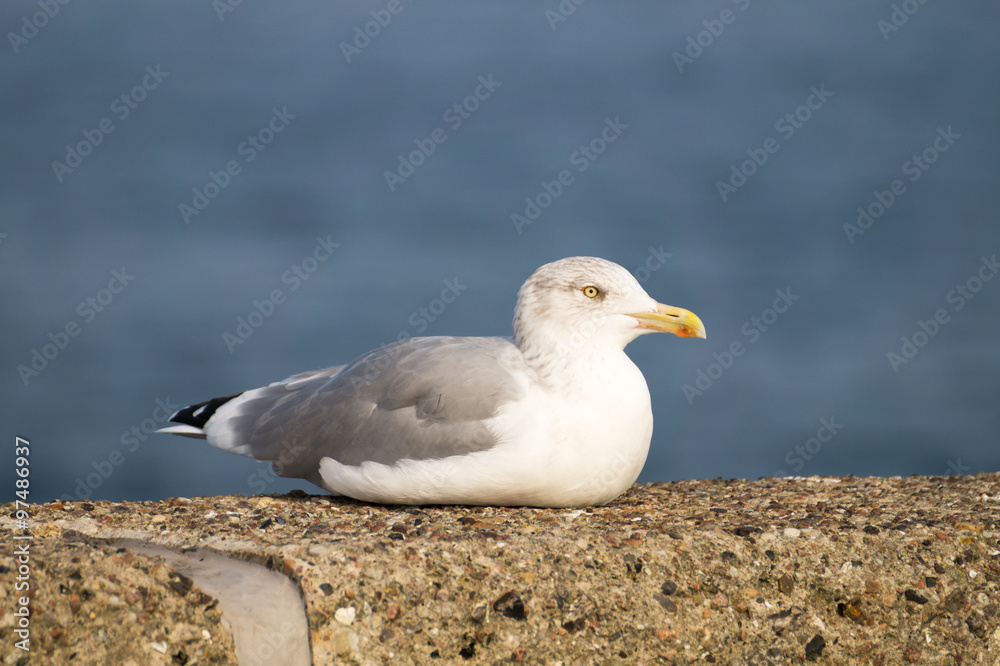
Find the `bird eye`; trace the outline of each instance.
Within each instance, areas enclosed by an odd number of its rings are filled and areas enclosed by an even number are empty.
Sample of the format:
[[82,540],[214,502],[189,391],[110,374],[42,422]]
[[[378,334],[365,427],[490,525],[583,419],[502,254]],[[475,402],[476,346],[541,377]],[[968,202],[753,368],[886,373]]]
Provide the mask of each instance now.
[[589,285],[582,288],[582,291],[585,296],[589,298],[595,298],[600,294],[600,290],[596,287],[592,285]]

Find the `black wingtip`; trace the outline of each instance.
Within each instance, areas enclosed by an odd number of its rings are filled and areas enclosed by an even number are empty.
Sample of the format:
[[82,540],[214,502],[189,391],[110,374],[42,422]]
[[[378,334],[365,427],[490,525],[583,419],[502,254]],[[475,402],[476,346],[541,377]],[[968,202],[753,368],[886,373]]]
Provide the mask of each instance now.
[[240,396],[243,392],[227,396],[214,398],[210,400],[183,408],[173,415],[169,420],[171,422],[193,426],[199,428],[203,428],[220,407],[236,397]]

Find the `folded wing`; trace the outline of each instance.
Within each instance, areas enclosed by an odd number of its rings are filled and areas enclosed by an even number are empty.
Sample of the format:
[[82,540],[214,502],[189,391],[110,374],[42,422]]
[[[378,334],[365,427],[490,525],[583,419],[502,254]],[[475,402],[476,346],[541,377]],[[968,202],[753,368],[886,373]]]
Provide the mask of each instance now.
[[516,371],[524,378],[524,364],[519,351],[508,338],[411,338],[368,353],[346,366],[298,374],[271,385],[186,408],[171,419],[181,425],[167,432],[205,437],[212,446],[258,459],[273,461],[276,474],[316,480],[321,459],[327,456],[345,465],[357,466],[366,461],[391,465],[402,459],[435,459],[489,449],[498,443],[487,422],[500,407],[523,396],[527,388],[511,374]]

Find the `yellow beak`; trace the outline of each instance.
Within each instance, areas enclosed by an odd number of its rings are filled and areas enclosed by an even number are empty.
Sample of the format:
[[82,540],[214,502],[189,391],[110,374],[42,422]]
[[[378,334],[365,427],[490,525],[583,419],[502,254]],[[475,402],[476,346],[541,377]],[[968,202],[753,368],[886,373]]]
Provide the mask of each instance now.
[[647,330],[672,333],[681,337],[690,337],[707,338],[704,325],[698,316],[687,310],[657,303],[657,312],[634,313],[629,315],[638,321],[638,328]]

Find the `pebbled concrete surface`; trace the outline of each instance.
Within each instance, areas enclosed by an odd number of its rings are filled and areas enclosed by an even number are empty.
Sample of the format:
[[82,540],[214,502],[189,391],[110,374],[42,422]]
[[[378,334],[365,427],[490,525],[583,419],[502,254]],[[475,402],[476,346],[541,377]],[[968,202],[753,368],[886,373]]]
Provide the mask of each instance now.
[[[213,597],[181,580],[166,561],[103,543],[106,539],[137,538],[176,550],[197,547],[259,564],[286,575],[298,585],[305,603],[313,663],[406,664],[491,663],[574,664],[1000,664],[1000,473],[965,477],[833,478],[686,481],[636,486],[609,506],[572,510],[475,507],[389,507],[302,493],[278,496],[179,498],[157,502],[56,502],[32,508],[34,588],[32,625],[33,655],[60,664],[74,653],[73,663],[236,663],[232,642]],[[11,564],[4,562],[0,603],[0,652],[6,665],[24,656],[14,648]],[[0,530],[8,544],[14,529],[11,504],[3,507]]]

